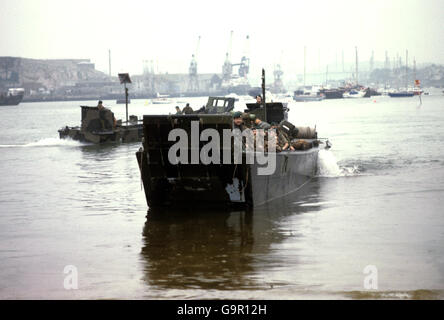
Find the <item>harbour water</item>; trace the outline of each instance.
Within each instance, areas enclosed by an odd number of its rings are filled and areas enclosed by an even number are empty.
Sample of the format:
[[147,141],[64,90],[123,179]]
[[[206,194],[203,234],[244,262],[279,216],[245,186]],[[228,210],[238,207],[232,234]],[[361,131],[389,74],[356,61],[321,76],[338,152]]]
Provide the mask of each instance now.
[[[21,103],[18,107],[0,107],[0,298],[7,299],[173,299],[232,298],[236,299],[383,298],[405,299],[444,298],[444,118],[444,96],[425,96],[420,106],[418,98],[394,99],[383,97],[367,99],[339,100],[290,104],[289,120],[298,125],[316,125],[320,136],[330,138],[333,145],[332,151],[321,151],[319,176],[298,192],[252,211],[220,212],[152,212],[147,209],[135,155],[140,143],[97,146],[59,140],[56,131],[64,125],[78,125],[80,120],[80,104],[95,105],[96,101],[82,102]],[[132,100],[129,113],[138,115],[174,112],[174,105],[152,105],[143,100]],[[74,266],[78,271],[78,290],[65,290],[65,266]],[[364,269],[372,265],[377,271],[377,289],[366,289]],[[104,102],[120,118],[124,118],[125,106]],[[205,103],[206,98],[184,99],[197,109]],[[236,109],[243,109],[240,101]]]

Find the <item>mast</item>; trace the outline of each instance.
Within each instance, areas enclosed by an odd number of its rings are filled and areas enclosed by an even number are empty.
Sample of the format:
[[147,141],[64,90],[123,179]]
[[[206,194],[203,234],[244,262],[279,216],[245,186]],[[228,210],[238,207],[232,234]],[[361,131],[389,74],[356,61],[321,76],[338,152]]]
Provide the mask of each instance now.
[[304,88],[306,84],[306,50],[307,52],[306,48],[307,49],[305,45],[304,47],[304,81],[303,79],[304,83]]
[[345,71],[344,56],[344,50],[342,50],[342,70],[343,74]]
[[129,95],[127,85],[126,87],[126,83],[124,84],[125,96],[126,112],[126,122],[128,125],[128,99]]
[[416,72],[416,58],[414,57],[413,61],[414,75],[414,79],[416,82],[417,77]]
[[335,70],[337,73],[338,67],[338,54],[336,50],[335,57]]
[[267,109],[266,105],[265,88],[265,71],[263,67],[262,72],[262,92],[263,98],[262,103],[264,110],[265,115],[264,116],[265,119],[264,120],[265,122],[269,122],[267,120]]
[[112,76],[111,65],[111,51],[109,48],[109,76],[111,77]]
[[389,58],[387,50],[385,52],[385,61],[384,68],[386,69],[390,69],[390,58]]
[[408,50],[406,50],[406,67],[405,71],[406,69],[405,80],[406,84],[405,87],[407,92],[408,88]]
[[326,75],[325,84],[327,88],[328,82],[328,75],[329,71],[329,67],[327,64],[326,69]]
[[355,73],[356,82],[356,86],[358,86],[358,52],[357,45],[355,48],[356,60],[355,72],[356,74]]

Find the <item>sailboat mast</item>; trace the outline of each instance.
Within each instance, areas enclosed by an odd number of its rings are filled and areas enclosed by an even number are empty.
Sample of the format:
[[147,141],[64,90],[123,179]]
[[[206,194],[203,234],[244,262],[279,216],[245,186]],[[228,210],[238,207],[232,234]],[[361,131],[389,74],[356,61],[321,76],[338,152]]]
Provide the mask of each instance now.
[[355,49],[356,59],[356,71],[355,69],[356,76],[355,74],[356,80],[356,86],[358,86],[358,50],[356,45]]
[[328,79],[329,67],[327,64],[326,69],[325,84],[327,87],[328,83]]
[[345,69],[344,56],[344,50],[342,50],[342,72],[345,73]]
[[408,50],[406,50],[406,69],[405,80],[406,84],[405,86],[406,88],[406,92],[408,89]]
[[108,59],[109,57],[109,74],[110,78],[112,76],[111,67],[111,51],[109,48],[108,52],[109,56]]
[[416,59],[414,56],[413,63],[414,79],[413,78],[414,82],[414,86],[419,88],[417,89],[420,89],[420,85],[419,80],[417,80],[416,62]]
[[418,79],[417,78],[416,73],[416,60],[415,56],[413,60],[414,68],[414,80]]
[[304,88],[306,84],[306,50],[307,52],[306,48],[307,49],[305,45],[304,47],[304,81],[303,79],[304,83]]

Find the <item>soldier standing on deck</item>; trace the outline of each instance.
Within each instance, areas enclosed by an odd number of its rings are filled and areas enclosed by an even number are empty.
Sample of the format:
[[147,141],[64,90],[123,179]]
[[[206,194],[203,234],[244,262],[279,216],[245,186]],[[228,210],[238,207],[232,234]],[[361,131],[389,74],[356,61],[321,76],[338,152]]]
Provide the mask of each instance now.
[[190,106],[188,102],[183,110],[182,109],[182,114],[193,114],[194,112],[194,111]]
[[99,115],[102,125],[102,129],[107,129],[104,122],[105,116],[104,116],[106,112],[110,112],[112,113],[113,121],[113,127],[114,129],[117,125],[117,121],[114,115],[109,109],[105,108],[102,101],[99,101],[97,107],[99,111]]

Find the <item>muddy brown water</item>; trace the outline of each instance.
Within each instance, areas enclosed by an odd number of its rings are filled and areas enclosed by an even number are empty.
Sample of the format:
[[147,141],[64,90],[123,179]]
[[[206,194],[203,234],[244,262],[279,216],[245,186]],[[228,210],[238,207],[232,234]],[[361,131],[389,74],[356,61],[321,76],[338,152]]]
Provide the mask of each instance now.
[[[321,137],[329,137],[333,144],[332,151],[320,154],[320,175],[298,192],[251,211],[153,211],[147,209],[135,156],[139,144],[96,146],[58,140],[57,129],[65,125],[77,125],[80,120],[80,102],[23,103],[16,107],[0,107],[0,299],[146,299],[252,298],[265,299],[306,299],[310,298],[371,299],[442,299],[444,287],[444,154],[444,96],[425,96],[420,107],[417,98],[395,99],[385,97],[290,104],[290,122],[303,125],[316,125]],[[129,114],[163,113],[174,112],[175,105],[151,105],[141,100],[132,100]],[[65,290],[65,266],[74,266],[78,272],[78,290]],[[366,289],[364,269],[373,265],[377,271],[377,289]],[[121,119],[125,113],[124,107],[104,101]],[[205,98],[192,98],[190,103],[200,108]]]

